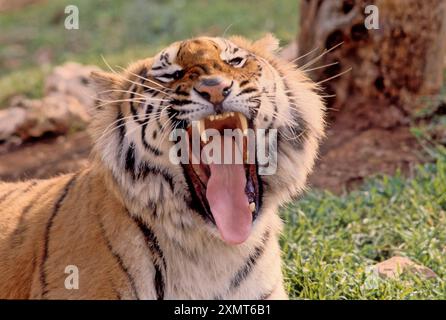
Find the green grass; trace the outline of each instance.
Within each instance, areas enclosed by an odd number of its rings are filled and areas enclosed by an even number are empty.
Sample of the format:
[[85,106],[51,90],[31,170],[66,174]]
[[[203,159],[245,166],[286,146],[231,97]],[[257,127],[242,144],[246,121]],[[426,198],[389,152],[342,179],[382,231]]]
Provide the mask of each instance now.
[[[132,61],[149,56],[171,42],[199,35],[225,35],[240,34],[250,38],[256,38],[267,32],[274,32],[284,44],[295,38],[298,26],[298,2],[294,0],[283,0],[279,2],[272,0],[243,1],[237,0],[216,1],[198,0],[138,0],[134,1],[116,0],[112,1],[100,0],[50,0],[15,11],[0,14],[0,108],[5,106],[8,99],[15,94],[22,94],[32,97],[41,95],[41,80],[50,67],[68,60],[95,64],[105,68],[101,55],[115,63],[125,66]],[[64,11],[65,5],[76,5],[79,9],[79,30],[65,30],[64,25],[65,15]]]
[[[328,192],[313,192],[284,209],[285,230],[282,242],[284,252],[286,281],[291,298],[320,299],[446,299],[446,152],[443,148],[437,155],[437,162],[420,166],[413,178],[404,178],[401,174],[391,177],[376,178],[365,185],[362,189],[343,196],[336,196]],[[417,276],[406,276],[398,280],[385,280],[372,275],[367,271],[367,267],[396,255],[405,256],[433,270],[440,277],[435,280],[424,280]]]

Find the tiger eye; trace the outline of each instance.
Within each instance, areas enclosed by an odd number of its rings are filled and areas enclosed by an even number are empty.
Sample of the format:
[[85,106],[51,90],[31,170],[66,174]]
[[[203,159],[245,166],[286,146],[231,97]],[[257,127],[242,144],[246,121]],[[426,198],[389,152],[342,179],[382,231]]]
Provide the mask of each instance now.
[[194,72],[190,74],[189,77],[190,80],[196,80],[198,78],[198,74],[195,72]]

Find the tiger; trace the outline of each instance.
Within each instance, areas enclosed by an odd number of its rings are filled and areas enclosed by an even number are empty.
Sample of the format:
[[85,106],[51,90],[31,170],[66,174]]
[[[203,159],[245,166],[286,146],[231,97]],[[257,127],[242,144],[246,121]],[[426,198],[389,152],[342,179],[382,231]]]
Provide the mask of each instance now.
[[[319,86],[294,64],[280,58],[279,40],[270,33],[256,40],[250,40],[240,36],[220,37],[202,36],[172,43],[152,57],[133,62],[127,68],[93,71],[88,81],[97,94],[96,106],[89,130],[93,143],[89,164],[76,172],[57,176],[50,179],[0,183],[0,299],[148,299],[234,299],[239,300],[288,299],[283,273],[282,253],[279,242],[283,224],[278,209],[305,191],[307,177],[313,168],[325,129],[325,105]],[[275,170],[261,174],[267,165],[259,163],[258,154],[254,152],[254,161],[231,164],[174,162],[171,157],[178,152],[178,141],[172,138],[174,130],[190,131],[200,124],[219,133],[224,129],[254,130],[255,146],[263,142],[276,156]],[[202,138],[203,128],[199,127],[199,150],[211,141]],[[260,137],[260,128],[266,134]]]

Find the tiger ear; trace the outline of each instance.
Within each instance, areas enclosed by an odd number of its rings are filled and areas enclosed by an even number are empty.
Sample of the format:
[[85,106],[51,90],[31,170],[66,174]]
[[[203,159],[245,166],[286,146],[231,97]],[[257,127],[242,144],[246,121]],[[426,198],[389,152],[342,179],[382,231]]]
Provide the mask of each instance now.
[[267,33],[261,38],[255,41],[253,45],[260,49],[266,50],[273,53],[277,51],[279,48],[279,41],[273,34],[269,33]]
[[120,89],[121,85],[121,78],[115,74],[102,71],[92,71],[90,75],[93,90],[95,91],[98,98],[104,100],[113,100],[116,93],[114,90]]

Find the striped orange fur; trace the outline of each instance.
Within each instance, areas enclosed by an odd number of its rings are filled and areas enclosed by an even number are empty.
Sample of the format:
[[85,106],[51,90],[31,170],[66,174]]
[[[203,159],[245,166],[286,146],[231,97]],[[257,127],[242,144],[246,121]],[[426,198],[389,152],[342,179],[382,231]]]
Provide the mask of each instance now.
[[[282,224],[277,209],[304,189],[307,176],[312,169],[320,140],[324,134],[324,106],[318,94],[316,85],[299,70],[276,56],[277,40],[268,35],[254,42],[238,37],[228,39],[203,37],[174,43],[157,55],[134,63],[125,70],[114,73],[97,72],[92,75],[92,81],[98,93],[98,107],[90,130],[95,142],[89,166],[78,172],[49,179],[0,184],[0,299],[286,299],[281,270],[281,255],[278,241]],[[277,129],[278,168],[275,174],[258,177],[260,199],[249,237],[242,243],[234,245],[223,241],[211,216],[197,204],[193,188],[183,166],[169,162],[169,151],[173,143],[167,138],[170,131],[209,114],[210,106],[193,92],[197,81],[204,76],[218,76],[230,79],[232,91],[221,107],[228,111],[243,113],[254,128]],[[79,288],[74,290],[66,287],[66,266],[75,266],[79,272]]]

